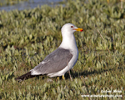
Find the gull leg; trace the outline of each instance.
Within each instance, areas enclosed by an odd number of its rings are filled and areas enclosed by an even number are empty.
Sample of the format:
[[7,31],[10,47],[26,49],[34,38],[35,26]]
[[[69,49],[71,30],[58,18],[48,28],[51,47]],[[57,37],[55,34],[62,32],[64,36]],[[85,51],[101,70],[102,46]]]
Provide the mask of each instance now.
[[57,81],[61,78],[57,77]]
[[70,70],[68,71],[69,73],[70,79],[72,82],[72,76],[71,78]]
[[62,79],[65,80],[64,74],[63,76],[62,74]]

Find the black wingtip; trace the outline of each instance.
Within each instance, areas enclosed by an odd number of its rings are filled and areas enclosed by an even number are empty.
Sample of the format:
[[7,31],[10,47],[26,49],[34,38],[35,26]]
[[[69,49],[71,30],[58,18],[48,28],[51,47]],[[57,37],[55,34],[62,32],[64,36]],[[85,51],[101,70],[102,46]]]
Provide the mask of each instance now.
[[20,82],[29,78],[33,77],[31,74],[31,72],[27,72],[29,73],[23,74],[23,75],[16,78],[14,79],[19,82]]

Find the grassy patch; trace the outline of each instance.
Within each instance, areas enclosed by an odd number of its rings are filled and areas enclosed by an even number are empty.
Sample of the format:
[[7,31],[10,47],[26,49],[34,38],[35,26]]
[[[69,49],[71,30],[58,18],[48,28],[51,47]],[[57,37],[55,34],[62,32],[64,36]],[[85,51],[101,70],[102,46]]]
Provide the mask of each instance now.
[[[4,100],[7,99],[21,99],[31,100],[40,99],[69,99],[71,100],[78,99],[82,100],[83,98],[81,95],[106,95],[110,93],[103,93],[101,91],[109,90],[113,91],[118,90],[122,91],[122,93],[111,93],[113,95],[117,94],[124,96],[121,98],[114,98],[116,97],[108,98],[97,98],[102,100],[109,99],[123,99],[125,94],[125,31],[125,3],[122,9],[120,3],[114,4],[116,3],[107,2],[103,0],[90,0],[86,1],[82,0],[72,1],[68,1],[64,7],[60,5],[53,8],[45,5],[41,7],[30,10],[26,10],[20,11],[16,10],[8,12],[4,11],[0,11],[0,99]],[[78,60],[71,73],[74,81],[70,81],[68,73],[65,75],[67,80],[62,80],[56,81],[56,78],[52,78],[52,82],[47,81],[49,80],[47,76],[33,78],[25,81],[21,83],[15,82],[14,78],[27,72],[35,66],[44,59],[46,55],[47,55],[54,50],[60,45],[62,39],[60,30],[63,25],[69,22],[75,24],[76,26],[84,29],[83,33],[76,32],[75,35],[76,40],[79,51],[79,56]],[[95,98],[84,98],[85,100],[92,99],[97,99]]]

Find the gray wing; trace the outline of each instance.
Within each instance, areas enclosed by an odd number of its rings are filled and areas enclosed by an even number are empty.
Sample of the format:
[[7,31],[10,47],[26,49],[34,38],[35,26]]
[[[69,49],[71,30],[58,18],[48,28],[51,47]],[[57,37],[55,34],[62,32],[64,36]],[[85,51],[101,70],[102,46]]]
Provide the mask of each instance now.
[[42,74],[47,74],[57,72],[61,70],[66,67],[68,63],[71,59],[73,55],[72,55],[68,49],[59,48],[57,49],[51,53],[47,56],[46,57],[40,64],[33,69],[34,71],[39,73]]

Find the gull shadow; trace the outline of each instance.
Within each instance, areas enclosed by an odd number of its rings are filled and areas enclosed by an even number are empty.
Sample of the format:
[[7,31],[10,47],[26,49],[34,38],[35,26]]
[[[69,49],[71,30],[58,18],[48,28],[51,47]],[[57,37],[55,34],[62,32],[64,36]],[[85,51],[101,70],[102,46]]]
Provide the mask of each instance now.
[[0,24],[0,28],[4,27],[2,26],[4,25]]
[[[110,71],[117,70],[122,70],[120,69],[125,70],[125,67],[112,67],[114,68],[104,69],[97,70],[89,71],[86,70],[82,72],[76,72],[73,70],[70,71],[71,75],[73,79],[76,78],[81,77],[82,76],[87,77],[88,75],[99,74]],[[65,76],[66,79],[70,79],[69,73],[66,73]]]

